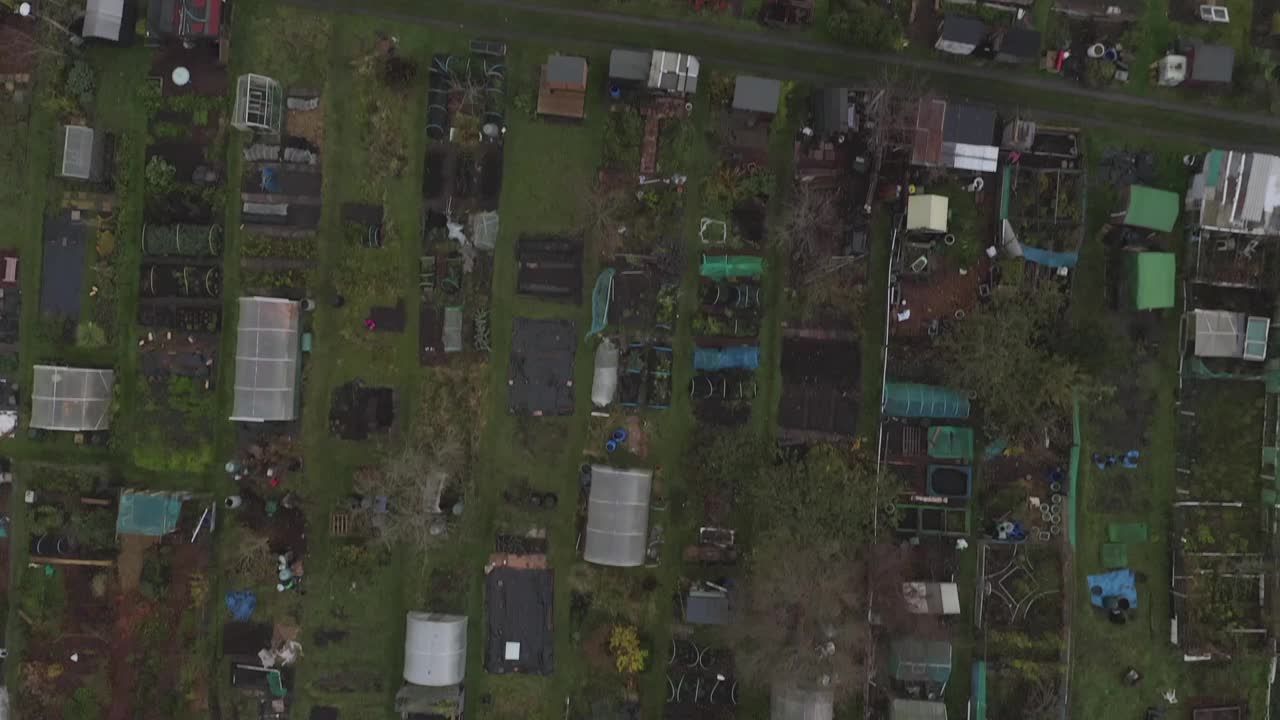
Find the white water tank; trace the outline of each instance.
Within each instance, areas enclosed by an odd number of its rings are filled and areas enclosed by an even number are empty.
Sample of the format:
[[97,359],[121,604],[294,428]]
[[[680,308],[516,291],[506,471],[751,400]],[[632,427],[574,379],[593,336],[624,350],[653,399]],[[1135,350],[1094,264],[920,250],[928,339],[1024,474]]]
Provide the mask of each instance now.
[[1164,87],[1171,87],[1179,85],[1186,79],[1188,66],[1187,56],[1170,54],[1160,58],[1157,62],[1157,85]]

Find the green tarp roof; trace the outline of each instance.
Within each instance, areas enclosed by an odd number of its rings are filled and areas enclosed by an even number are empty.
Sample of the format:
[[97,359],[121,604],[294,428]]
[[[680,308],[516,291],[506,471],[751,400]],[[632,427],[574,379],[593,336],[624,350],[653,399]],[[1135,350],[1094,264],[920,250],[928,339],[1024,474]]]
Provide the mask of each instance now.
[[967,462],[972,460],[974,451],[974,434],[972,428],[949,426],[935,426],[928,428],[928,453],[931,458],[944,459],[959,459]]
[[162,536],[176,529],[183,501],[181,497],[167,493],[149,493],[126,491],[121,494],[117,518],[117,533],[153,536]]
[[1176,262],[1174,253],[1156,252],[1142,252],[1135,255],[1133,276],[1134,302],[1136,309],[1143,310],[1172,308],[1175,303]]
[[700,275],[713,279],[723,279],[735,277],[756,277],[762,274],[764,265],[763,257],[754,256],[704,255],[700,268]]
[[1140,185],[1131,185],[1129,189],[1129,200],[1124,219],[1124,224],[1161,232],[1170,232],[1176,223],[1180,208],[1179,196],[1173,192]]
[[1112,543],[1133,543],[1146,542],[1148,538],[1148,526],[1144,523],[1110,523],[1107,528],[1108,540]]
[[958,391],[941,387],[920,384],[891,382],[886,385],[883,413],[890,417],[919,418],[959,419],[968,418],[970,411],[970,402],[968,397]]

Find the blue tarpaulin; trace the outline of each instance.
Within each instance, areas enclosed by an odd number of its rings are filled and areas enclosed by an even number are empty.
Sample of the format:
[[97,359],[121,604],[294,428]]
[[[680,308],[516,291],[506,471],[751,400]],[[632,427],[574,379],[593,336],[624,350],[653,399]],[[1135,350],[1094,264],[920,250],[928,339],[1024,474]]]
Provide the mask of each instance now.
[[1074,268],[1078,261],[1078,252],[1070,252],[1052,251],[1034,247],[1030,247],[1023,245],[1022,254],[1025,260],[1050,268]]
[[226,594],[225,599],[226,605],[232,616],[235,621],[246,621],[251,617],[256,605],[256,595],[250,591],[231,591]]
[[1132,570],[1126,569],[1121,569],[1098,575],[1090,575],[1086,577],[1090,591],[1090,602],[1097,607],[1104,607],[1104,602],[1106,598],[1114,597],[1127,599],[1131,608],[1136,608],[1138,604],[1135,576]]
[[734,369],[743,369],[756,370],[759,365],[759,348],[755,346],[743,346],[721,349],[695,348],[694,361],[695,370],[712,371]]

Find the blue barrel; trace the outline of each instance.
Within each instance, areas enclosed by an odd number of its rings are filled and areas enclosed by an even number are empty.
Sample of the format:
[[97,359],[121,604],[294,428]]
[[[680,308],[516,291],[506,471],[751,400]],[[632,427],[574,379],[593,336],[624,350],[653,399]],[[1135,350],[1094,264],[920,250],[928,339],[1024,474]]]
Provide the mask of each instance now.
[[613,432],[612,436],[612,440],[618,443],[621,443],[626,441],[628,437],[628,434],[626,430],[622,428],[618,428]]
[[606,442],[605,447],[607,452],[611,453],[616,451],[618,447],[618,443],[612,439]]

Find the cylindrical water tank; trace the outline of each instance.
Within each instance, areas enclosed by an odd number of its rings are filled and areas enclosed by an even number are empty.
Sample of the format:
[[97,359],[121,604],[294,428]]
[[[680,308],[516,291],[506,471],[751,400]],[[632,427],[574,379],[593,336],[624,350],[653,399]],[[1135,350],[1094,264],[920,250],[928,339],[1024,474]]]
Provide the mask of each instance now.
[[403,675],[406,682],[417,685],[433,687],[443,687],[461,683],[464,679],[466,662],[467,620],[465,616],[420,612],[408,612],[406,620],[406,629],[404,671]]

